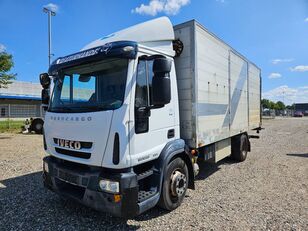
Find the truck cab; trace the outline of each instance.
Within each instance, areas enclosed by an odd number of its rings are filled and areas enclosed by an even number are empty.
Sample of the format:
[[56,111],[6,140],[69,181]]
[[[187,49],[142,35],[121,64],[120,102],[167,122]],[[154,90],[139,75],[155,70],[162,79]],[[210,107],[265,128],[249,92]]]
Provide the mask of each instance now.
[[[193,166],[191,155],[185,148],[185,143],[180,137],[178,94],[174,61],[175,52],[173,48],[174,34],[172,25],[168,18],[162,17],[115,33],[92,42],[77,53],[56,59],[52,64],[47,74],[42,74],[40,78],[43,88],[43,101],[48,104],[44,125],[44,147],[48,155],[44,159],[44,185],[49,189],[63,196],[71,198],[95,209],[111,213],[116,216],[133,217],[160,203],[164,207],[170,210],[176,208],[182,201],[188,187],[193,188]],[[166,171],[168,171],[172,192],[168,198],[162,198],[163,186],[166,179]],[[168,167],[172,159],[177,159],[172,171]],[[53,91],[50,98],[48,93],[51,81],[53,84]]]
[[[48,73],[41,74],[40,80],[43,87],[42,100],[47,109],[45,116],[44,131],[44,147],[48,155],[44,159],[44,185],[64,197],[69,197],[95,209],[111,213],[116,216],[133,217],[157,205],[167,210],[176,209],[183,201],[187,188],[194,189],[194,178],[198,171],[197,161],[207,161],[216,163],[229,156],[239,162],[244,161],[251,148],[249,138],[259,138],[249,133],[261,130],[261,70],[253,63],[194,20],[173,26],[167,17],[162,17],[123,30],[94,41],[83,48],[80,52],[56,59],[49,69]],[[50,84],[53,83],[53,90],[50,98]]]

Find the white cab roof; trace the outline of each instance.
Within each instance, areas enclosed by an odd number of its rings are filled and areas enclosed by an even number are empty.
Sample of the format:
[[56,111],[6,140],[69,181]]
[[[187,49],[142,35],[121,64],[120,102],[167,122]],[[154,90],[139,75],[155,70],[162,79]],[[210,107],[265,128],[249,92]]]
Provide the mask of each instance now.
[[174,52],[172,46],[172,42],[174,39],[174,32],[172,24],[168,17],[161,17],[149,21],[132,26],[109,35],[96,40],[92,42],[85,46],[82,50],[90,49],[96,47],[101,46],[107,43],[118,41],[134,41],[138,43],[138,45],[154,49],[161,52],[169,54],[173,56]]

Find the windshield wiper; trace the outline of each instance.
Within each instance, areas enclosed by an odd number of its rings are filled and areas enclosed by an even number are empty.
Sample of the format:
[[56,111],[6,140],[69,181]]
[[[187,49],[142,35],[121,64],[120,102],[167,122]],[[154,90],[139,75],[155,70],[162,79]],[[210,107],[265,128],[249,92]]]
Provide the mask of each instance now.
[[111,110],[111,108],[109,104],[104,104],[106,105],[98,105],[88,106],[86,105],[79,108],[82,109],[89,109],[94,110],[92,109],[97,110]]
[[53,107],[49,110],[52,112],[71,112],[72,110],[72,108],[66,107]]
[[114,108],[112,105],[108,104],[103,104],[99,105],[84,105],[68,107],[52,107],[48,110],[51,112],[76,112],[74,113],[81,112],[89,112],[93,111],[108,110],[114,110]]

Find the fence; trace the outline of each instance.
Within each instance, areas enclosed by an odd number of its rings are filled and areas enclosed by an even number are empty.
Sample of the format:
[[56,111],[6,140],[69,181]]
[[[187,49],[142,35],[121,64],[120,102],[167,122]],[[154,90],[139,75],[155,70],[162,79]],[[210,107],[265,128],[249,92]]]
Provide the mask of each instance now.
[[263,111],[262,116],[264,117],[268,117],[275,118],[275,116],[281,116],[290,117],[294,116],[294,112],[296,111],[290,109],[282,110],[267,109],[263,109]]
[[0,104],[0,118],[25,118],[36,117],[40,117],[42,116],[43,112],[42,108],[38,105],[17,104]]

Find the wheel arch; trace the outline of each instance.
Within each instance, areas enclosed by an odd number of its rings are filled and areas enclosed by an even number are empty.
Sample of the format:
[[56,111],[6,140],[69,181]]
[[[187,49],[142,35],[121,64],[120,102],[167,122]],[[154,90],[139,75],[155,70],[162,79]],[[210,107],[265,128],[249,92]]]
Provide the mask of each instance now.
[[189,175],[188,188],[193,189],[195,189],[194,180],[194,176],[193,165],[191,160],[192,156],[191,155],[187,150],[184,140],[180,139],[176,139],[167,143],[161,153],[154,165],[157,170],[161,173],[160,178],[160,191],[162,187],[163,178],[166,173],[167,167],[170,162],[176,158],[180,158],[184,161],[187,166]]

